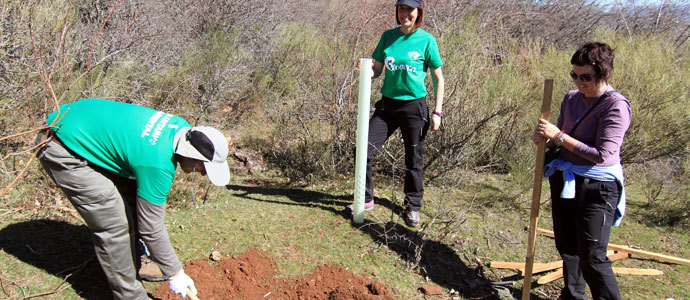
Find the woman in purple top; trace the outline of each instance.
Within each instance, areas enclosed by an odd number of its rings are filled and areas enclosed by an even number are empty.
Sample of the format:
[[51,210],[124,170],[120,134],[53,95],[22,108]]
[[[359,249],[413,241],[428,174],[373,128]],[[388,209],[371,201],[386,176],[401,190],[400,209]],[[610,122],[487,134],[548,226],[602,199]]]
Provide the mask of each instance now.
[[[585,284],[589,285],[594,299],[621,299],[621,295],[606,252],[611,227],[614,223],[614,216],[622,218],[620,201],[625,199],[620,161],[620,148],[632,117],[629,100],[615,90],[607,83],[613,69],[614,51],[605,43],[588,43],[577,50],[571,59],[572,69],[570,74],[577,89],[566,94],[561,105],[557,125],[540,118],[532,138],[535,144],[545,140],[548,147],[561,146],[557,171],[549,180],[551,189],[553,226],[556,246],[563,260],[565,285],[561,294],[561,299],[586,299]],[[574,197],[564,197],[566,182],[564,172],[574,173]],[[599,176],[591,174],[603,174],[612,176]]]

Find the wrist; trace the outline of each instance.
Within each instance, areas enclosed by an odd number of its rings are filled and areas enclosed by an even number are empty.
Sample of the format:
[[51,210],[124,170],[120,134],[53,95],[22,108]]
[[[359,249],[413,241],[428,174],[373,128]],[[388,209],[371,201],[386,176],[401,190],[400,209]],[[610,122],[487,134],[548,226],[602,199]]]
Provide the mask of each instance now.
[[173,275],[170,276],[169,279],[173,279],[183,275],[185,274],[183,269],[181,269]]
[[554,136],[553,140],[556,146],[562,146],[564,141],[564,130],[562,130]]
[[442,112],[438,111],[434,111],[432,114],[436,115],[440,117],[442,117]]

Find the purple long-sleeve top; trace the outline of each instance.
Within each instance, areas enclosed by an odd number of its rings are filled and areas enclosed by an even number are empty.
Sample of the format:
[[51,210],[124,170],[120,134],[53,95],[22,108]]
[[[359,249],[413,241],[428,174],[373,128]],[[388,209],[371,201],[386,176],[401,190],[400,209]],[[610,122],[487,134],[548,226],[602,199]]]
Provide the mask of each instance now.
[[571,132],[578,119],[582,117],[596,102],[601,95],[613,89],[609,84],[601,94],[591,98],[585,98],[583,94],[577,90],[573,90],[567,93],[562,101],[557,126],[571,136],[579,141],[572,152],[564,148],[561,149],[560,158],[565,161],[569,161],[576,165],[610,166],[620,162],[620,151],[624,136],[631,122],[632,114],[629,100],[619,93],[613,93],[600,102],[586,118],[582,120],[574,132]]

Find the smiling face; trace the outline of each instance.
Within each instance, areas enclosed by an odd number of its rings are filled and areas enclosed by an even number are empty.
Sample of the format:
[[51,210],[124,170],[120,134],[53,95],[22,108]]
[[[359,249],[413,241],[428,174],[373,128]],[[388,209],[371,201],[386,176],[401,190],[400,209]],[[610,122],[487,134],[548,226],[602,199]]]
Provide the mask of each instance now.
[[418,15],[418,9],[405,4],[401,4],[396,7],[397,11],[398,21],[401,25],[401,26],[411,28],[415,26]]
[[[573,83],[577,86],[578,90],[586,96],[584,97],[596,97],[603,89],[606,85],[606,82],[603,80],[597,80],[595,71],[593,67],[589,65],[582,66],[576,65],[572,65],[573,67],[572,72],[578,76],[577,78],[573,79]],[[586,81],[582,80],[583,75],[588,75],[593,79],[590,81]]]

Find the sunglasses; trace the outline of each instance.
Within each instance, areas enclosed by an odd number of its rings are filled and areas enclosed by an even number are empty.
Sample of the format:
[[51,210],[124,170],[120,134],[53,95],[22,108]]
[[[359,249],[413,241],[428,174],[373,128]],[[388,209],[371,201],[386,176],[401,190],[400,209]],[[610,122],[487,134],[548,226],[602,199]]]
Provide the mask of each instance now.
[[588,82],[593,80],[594,76],[593,74],[583,74],[579,75],[574,72],[575,71],[570,71],[570,76],[572,79],[573,80],[577,80],[578,78],[582,81],[584,82]]

